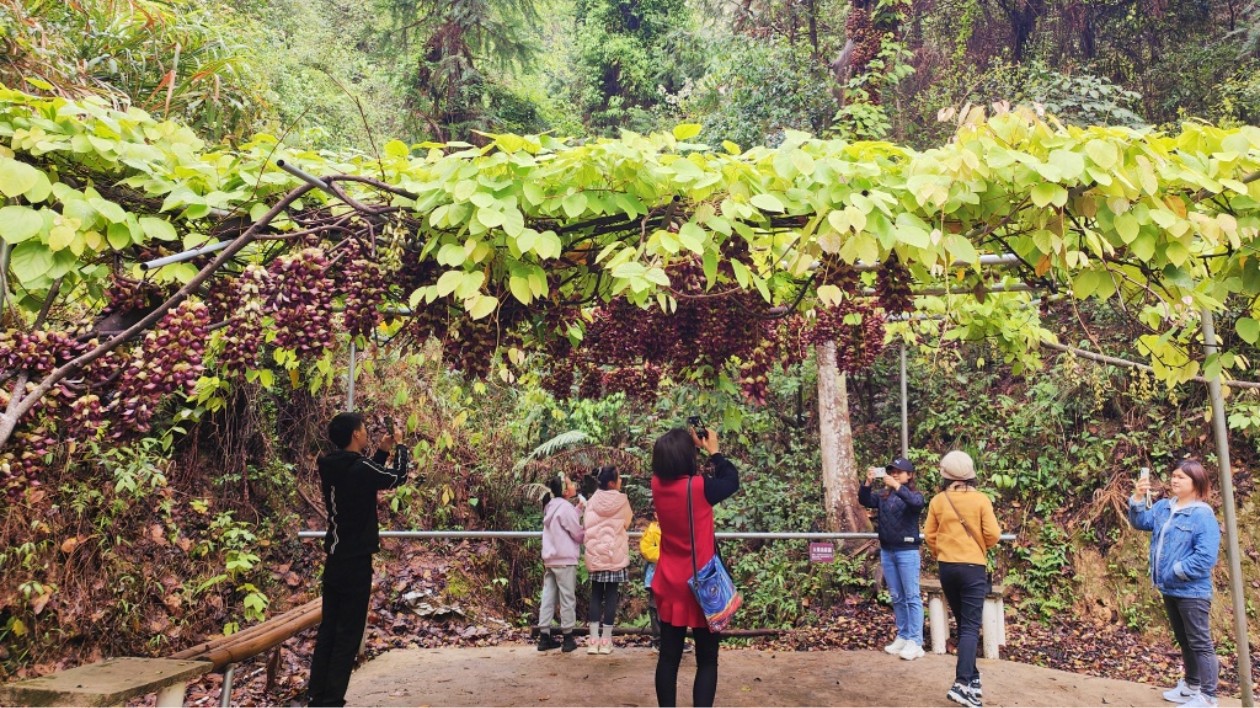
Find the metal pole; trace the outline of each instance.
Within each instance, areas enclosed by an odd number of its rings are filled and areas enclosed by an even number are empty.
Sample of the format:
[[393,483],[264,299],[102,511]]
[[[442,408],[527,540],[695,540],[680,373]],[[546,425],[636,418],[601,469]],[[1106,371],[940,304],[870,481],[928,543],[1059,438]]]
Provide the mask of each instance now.
[[190,260],[198,256],[214,252],[225,248],[233,242],[231,240],[227,240],[204,245],[197,248],[144,262],[140,264],[141,270],[149,270],[170,264]]
[[[382,538],[418,539],[537,539],[542,537],[542,531],[511,531],[489,530],[478,531],[460,530],[409,530],[405,531],[387,530],[379,533]],[[860,540],[877,539],[879,534],[868,532],[720,532],[715,535],[720,539],[799,540]],[[322,539],[327,532],[323,530],[304,530],[297,533],[300,539]],[[999,539],[1003,541],[1014,541],[1017,537],[1013,534],[1002,534]],[[642,537],[642,532],[632,531],[627,534],[633,538]]]
[[355,378],[356,346],[353,340],[350,342],[349,355],[349,368],[347,378],[347,411],[354,411],[355,407]]
[[235,664],[228,664],[225,670],[221,691],[221,695],[220,704],[221,708],[229,708],[231,705],[231,697],[233,686]]
[[[1226,530],[1232,605],[1234,615],[1237,667],[1243,706],[1254,706],[1247,619],[1241,565],[1228,436],[1220,378],[1219,374],[1207,380],[1212,405],[1213,425],[1217,447]],[[1212,311],[1204,307],[1202,315],[1202,330],[1206,354],[1209,358],[1218,352]]]
[[905,343],[903,339],[900,346],[900,384],[901,406],[901,453],[903,457],[908,459],[909,454],[908,441],[908,410],[907,387],[907,360]]
[[279,167],[309,184],[326,192],[333,194],[327,182],[320,179],[291,164],[281,158],[274,163]]

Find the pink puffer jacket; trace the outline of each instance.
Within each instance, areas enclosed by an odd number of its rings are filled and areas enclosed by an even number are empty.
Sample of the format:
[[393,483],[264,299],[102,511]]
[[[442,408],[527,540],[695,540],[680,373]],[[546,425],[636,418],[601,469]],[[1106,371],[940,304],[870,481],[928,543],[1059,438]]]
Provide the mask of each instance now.
[[628,529],[632,520],[632,512],[626,495],[616,490],[600,490],[595,492],[587,503],[584,516],[585,536],[585,559],[588,570],[592,572],[621,570],[629,565]]

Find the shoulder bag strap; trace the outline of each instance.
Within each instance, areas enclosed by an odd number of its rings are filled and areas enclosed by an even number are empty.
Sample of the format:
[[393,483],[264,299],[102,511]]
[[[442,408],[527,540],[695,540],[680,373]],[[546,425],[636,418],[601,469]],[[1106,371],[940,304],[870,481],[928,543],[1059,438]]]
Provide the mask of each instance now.
[[963,517],[950,497],[947,490],[942,493],[958,518],[965,531],[972,540],[976,542],[982,552],[982,555],[987,557],[987,550],[979,538],[973,533]]
[[691,490],[692,486],[693,476],[686,477],[687,493],[687,504],[691,545],[691,554],[693,569],[693,578],[698,576],[698,570],[695,546],[696,544],[694,524],[694,517],[692,507],[692,495]]

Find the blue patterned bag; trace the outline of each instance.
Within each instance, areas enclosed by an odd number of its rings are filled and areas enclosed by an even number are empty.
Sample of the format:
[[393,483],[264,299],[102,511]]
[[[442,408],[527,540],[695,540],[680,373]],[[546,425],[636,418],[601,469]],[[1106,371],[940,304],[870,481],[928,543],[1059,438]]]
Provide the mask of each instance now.
[[716,537],[714,541],[714,556],[701,568],[697,568],[697,561],[695,553],[695,534],[694,521],[691,503],[691,480],[687,479],[687,496],[689,523],[691,534],[693,577],[688,579],[688,585],[705,615],[711,632],[718,633],[725,629],[742,603],[742,596],[736,589],[729,573],[722,562],[718,550]]

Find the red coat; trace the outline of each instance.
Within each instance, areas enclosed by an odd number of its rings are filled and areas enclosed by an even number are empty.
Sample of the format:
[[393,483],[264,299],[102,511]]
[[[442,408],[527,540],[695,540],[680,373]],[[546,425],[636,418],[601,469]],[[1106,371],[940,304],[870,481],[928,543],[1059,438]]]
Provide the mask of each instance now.
[[698,475],[665,481],[654,475],[652,479],[653,500],[661,530],[660,556],[652,583],[652,588],[661,621],[680,627],[708,627],[707,620],[686,582],[693,576],[690,532],[687,509],[687,483],[692,484],[691,499],[694,517],[696,545],[696,567],[703,567],[714,554],[714,531],[713,508],[706,499],[704,492],[704,476]]

